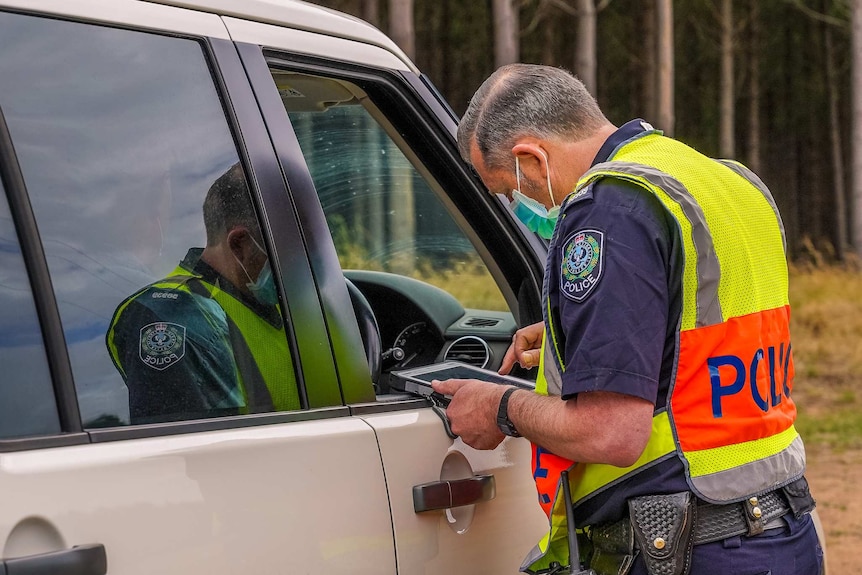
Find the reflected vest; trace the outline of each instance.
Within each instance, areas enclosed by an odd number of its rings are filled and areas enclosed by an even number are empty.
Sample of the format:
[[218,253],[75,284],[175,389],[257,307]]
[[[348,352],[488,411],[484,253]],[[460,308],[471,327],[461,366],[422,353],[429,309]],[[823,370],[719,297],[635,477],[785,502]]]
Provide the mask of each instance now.
[[[289,348],[283,323],[274,325],[262,318],[237,298],[181,266],[177,266],[170,276],[145,288],[175,289],[213,300],[223,310],[228,326],[228,332],[234,355],[235,367],[246,407],[242,409],[241,413],[255,413],[296,410],[301,407]],[[133,295],[116,312],[115,317],[119,317],[124,306],[135,299]],[[117,363],[117,352],[111,349]]]
[[[560,472],[568,468],[576,517],[579,505],[612,486],[669,457],[681,457],[691,489],[699,498],[716,503],[734,502],[778,488],[803,475],[805,459],[803,444],[794,426],[796,408],[790,396],[794,374],[789,332],[788,282],[783,225],[770,192],[757,176],[739,163],[712,160],[681,143],[650,130],[620,145],[609,161],[595,166],[582,177],[570,199],[605,176],[633,183],[654,194],[677,222],[684,253],[682,285],[683,301],[667,408],[654,413],[651,437],[637,463],[626,469],[604,464],[576,464],[533,445],[533,466],[540,502],[550,519],[551,531],[528,556],[521,570],[537,570],[555,561],[567,564],[565,512],[559,482]],[[536,390],[540,393],[559,393],[564,362],[562,355],[562,326],[552,324],[548,298],[543,305],[546,329]]]

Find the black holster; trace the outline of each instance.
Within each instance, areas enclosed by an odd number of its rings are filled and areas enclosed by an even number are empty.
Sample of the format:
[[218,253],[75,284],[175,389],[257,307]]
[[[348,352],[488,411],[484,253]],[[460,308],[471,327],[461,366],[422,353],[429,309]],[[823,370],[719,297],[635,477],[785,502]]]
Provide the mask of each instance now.
[[634,533],[631,523],[627,520],[617,521],[617,522],[592,526],[590,530],[589,565],[598,575],[626,575],[630,569],[638,552],[635,547]]
[[637,497],[629,500],[630,521],[637,547],[642,551],[647,570],[650,575],[685,575],[690,571],[693,542],[693,528],[696,521],[696,504],[691,492],[681,492],[673,494]]

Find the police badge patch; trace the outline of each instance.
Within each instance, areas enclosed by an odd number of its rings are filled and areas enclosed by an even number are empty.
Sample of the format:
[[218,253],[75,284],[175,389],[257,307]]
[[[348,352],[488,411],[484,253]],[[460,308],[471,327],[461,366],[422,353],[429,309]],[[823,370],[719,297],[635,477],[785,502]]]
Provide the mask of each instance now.
[[597,230],[586,229],[575,232],[569,236],[563,244],[560,283],[560,289],[564,296],[576,302],[582,302],[591,294],[601,277],[603,271],[604,233]]
[[166,322],[156,322],[143,327],[140,331],[140,359],[147,365],[158,370],[163,370],[180,361],[184,356],[185,350],[186,328],[178,324]]

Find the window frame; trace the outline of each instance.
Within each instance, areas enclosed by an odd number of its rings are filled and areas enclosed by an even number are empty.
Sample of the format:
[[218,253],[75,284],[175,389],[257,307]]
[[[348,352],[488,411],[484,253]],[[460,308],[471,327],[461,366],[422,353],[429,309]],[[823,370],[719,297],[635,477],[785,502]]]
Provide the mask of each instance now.
[[[468,165],[461,160],[455,141],[455,121],[421,77],[411,72],[385,70],[266,48],[254,44],[237,43],[237,48],[244,63],[280,160],[285,169],[307,244],[314,274],[320,289],[330,334],[355,320],[346,291],[337,289],[342,273],[326,220],[294,131],[269,72],[270,66],[352,82],[367,92],[375,104],[398,131],[426,168],[447,189],[458,190],[445,198],[469,223],[484,246],[500,271],[495,276],[511,308],[522,323],[539,321],[544,254],[517,226],[502,204],[489,194]],[[330,335],[346,404],[363,412],[416,408],[415,402],[398,400],[375,403],[366,384],[367,370],[364,355],[356,353],[356,343]],[[515,286],[506,278],[520,278]],[[361,341],[357,332],[353,342]]]
[[[321,308],[294,210],[288,199],[288,189],[234,43],[228,39],[160,30],[117,23],[98,22],[27,11],[8,10],[13,13],[190,40],[200,46],[248,181],[251,195],[275,274],[279,275],[278,289],[284,303],[282,310],[288,326],[302,325],[302,331],[291,327],[286,330],[293,361],[302,410],[174,422],[88,429],[83,427],[69,354],[46,259],[24,179],[14,151],[14,144],[4,121],[0,132],[0,156],[3,180],[30,279],[46,350],[61,427],[60,434],[0,439],[0,453],[33,449],[200,432],[330,418],[349,415],[349,409],[343,406],[330,348],[321,349],[320,333],[326,334]],[[309,370],[315,374],[315,390],[309,395],[306,383]],[[290,282],[283,281],[288,269]]]
[[38,447],[53,447],[86,443],[88,439],[83,430],[65,338],[45,256],[23,175],[3,111],[0,108],[0,174],[26,269],[44,345],[60,427],[62,434],[20,438],[0,439],[0,451]]

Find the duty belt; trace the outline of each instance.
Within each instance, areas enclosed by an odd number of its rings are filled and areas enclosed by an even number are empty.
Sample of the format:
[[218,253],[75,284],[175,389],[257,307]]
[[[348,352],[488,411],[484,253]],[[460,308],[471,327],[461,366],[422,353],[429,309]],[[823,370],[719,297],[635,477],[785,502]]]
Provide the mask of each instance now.
[[[752,497],[745,501],[731,504],[713,504],[697,500],[696,519],[692,535],[693,543],[698,545],[721,540],[740,535],[752,536],[760,534],[766,529],[784,525],[780,518],[792,509],[779,490],[764,495]],[[591,537],[594,541],[616,541],[621,537],[627,539],[629,516],[615,523],[592,526]]]
[[590,554],[589,565],[599,575],[627,573],[640,549],[649,574],[677,575],[689,572],[692,547],[741,535],[755,536],[769,529],[785,525],[781,518],[793,508],[780,490],[732,504],[711,504],[695,499],[691,492],[636,497],[628,501],[629,515],[620,521],[592,526],[589,531]]
[[774,491],[764,495],[752,497],[745,501],[733,504],[725,504],[721,505],[699,502],[697,506],[697,519],[694,531],[694,545],[709,543],[740,535],[754,536],[763,533],[765,529],[781,526],[783,522],[773,522],[792,510],[780,491]]
[[628,499],[628,515],[619,521],[591,526],[588,530],[589,565],[598,575],[616,575],[627,573],[640,551],[649,574],[678,575],[689,573],[692,547],[738,536],[756,536],[770,529],[787,526],[783,516],[791,512],[798,519],[816,506],[803,476],[792,482],[772,492],[750,497],[745,501],[727,504],[713,504],[697,499],[691,491],[668,494],[640,496]]

